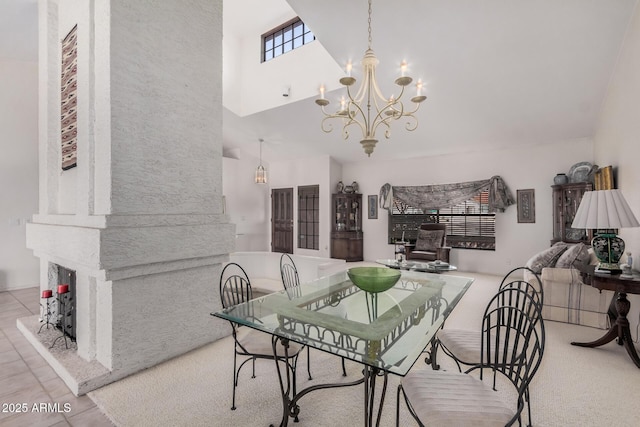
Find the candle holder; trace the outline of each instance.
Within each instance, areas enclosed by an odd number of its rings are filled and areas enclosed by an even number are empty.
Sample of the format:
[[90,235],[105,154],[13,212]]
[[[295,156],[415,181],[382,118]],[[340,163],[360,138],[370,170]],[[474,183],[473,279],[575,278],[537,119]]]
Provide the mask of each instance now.
[[58,307],[57,314],[57,325],[61,331],[61,335],[56,338],[51,345],[50,348],[53,348],[59,339],[64,339],[65,344],[65,348],[68,349],[67,334],[67,317],[65,308],[67,303],[68,303],[67,299],[69,294],[68,285],[59,285],[57,294],[56,299]]
[[40,323],[44,322],[40,327],[38,331],[38,335],[41,331],[45,325],[48,330],[50,325],[54,327],[56,326],[51,322],[52,313],[51,308],[52,310],[52,304],[51,300],[53,297],[52,290],[43,290],[41,299],[45,301],[40,303],[41,316],[40,317]]

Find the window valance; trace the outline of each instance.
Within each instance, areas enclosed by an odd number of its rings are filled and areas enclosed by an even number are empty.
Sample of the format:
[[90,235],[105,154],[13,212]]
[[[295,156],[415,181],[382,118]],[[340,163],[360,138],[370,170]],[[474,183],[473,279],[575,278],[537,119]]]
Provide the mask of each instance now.
[[459,204],[472,198],[483,191],[489,191],[489,209],[491,213],[498,211],[502,212],[510,205],[514,204],[515,200],[510,191],[500,176],[494,176],[489,179],[469,182],[420,186],[392,186],[388,183],[382,186],[380,192],[380,207],[389,210],[392,205],[394,198],[410,206],[420,208],[426,211],[432,209],[439,209]]

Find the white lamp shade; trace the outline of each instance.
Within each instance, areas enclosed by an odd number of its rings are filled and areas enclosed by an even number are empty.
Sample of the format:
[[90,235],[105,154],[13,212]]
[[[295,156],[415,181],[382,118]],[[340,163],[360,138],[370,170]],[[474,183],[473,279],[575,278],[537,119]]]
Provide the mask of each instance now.
[[632,227],[638,227],[640,225],[623,196],[620,190],[615,189],[611,190],[602,190],[585,192],[571,226],[572,228],[587,229],[612,229]]

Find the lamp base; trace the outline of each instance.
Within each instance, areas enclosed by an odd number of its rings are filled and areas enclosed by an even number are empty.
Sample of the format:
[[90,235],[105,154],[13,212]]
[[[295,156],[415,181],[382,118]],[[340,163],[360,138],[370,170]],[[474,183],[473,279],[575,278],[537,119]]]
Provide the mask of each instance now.
[[618,274],[622,273],[622,269],[619,266],[619,264],[603,263],[599,263],[595,270],[596,273],[603,273]]
[[599,261],[600,261],[596,271],[616,274],[620,274],[622,271],[619,265],[619,261],[622,255],[624,254],[625,246],[624,240],[617,236],[613,230],[601,230],[592,240],[592,246],[595,254]]

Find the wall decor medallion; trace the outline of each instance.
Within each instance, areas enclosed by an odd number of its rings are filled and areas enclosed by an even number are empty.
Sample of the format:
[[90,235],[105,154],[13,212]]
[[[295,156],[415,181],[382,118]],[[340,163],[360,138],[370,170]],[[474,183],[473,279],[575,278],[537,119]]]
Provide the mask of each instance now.
[[61,59],[62,63],[61,72],[61,164],[62,170],[67,170],[77,166],[77,24],[73,28],[62,41]]
[[518,223],[535,223],[535,189],[525,189],[523,190],[517,190],[517,217]]

